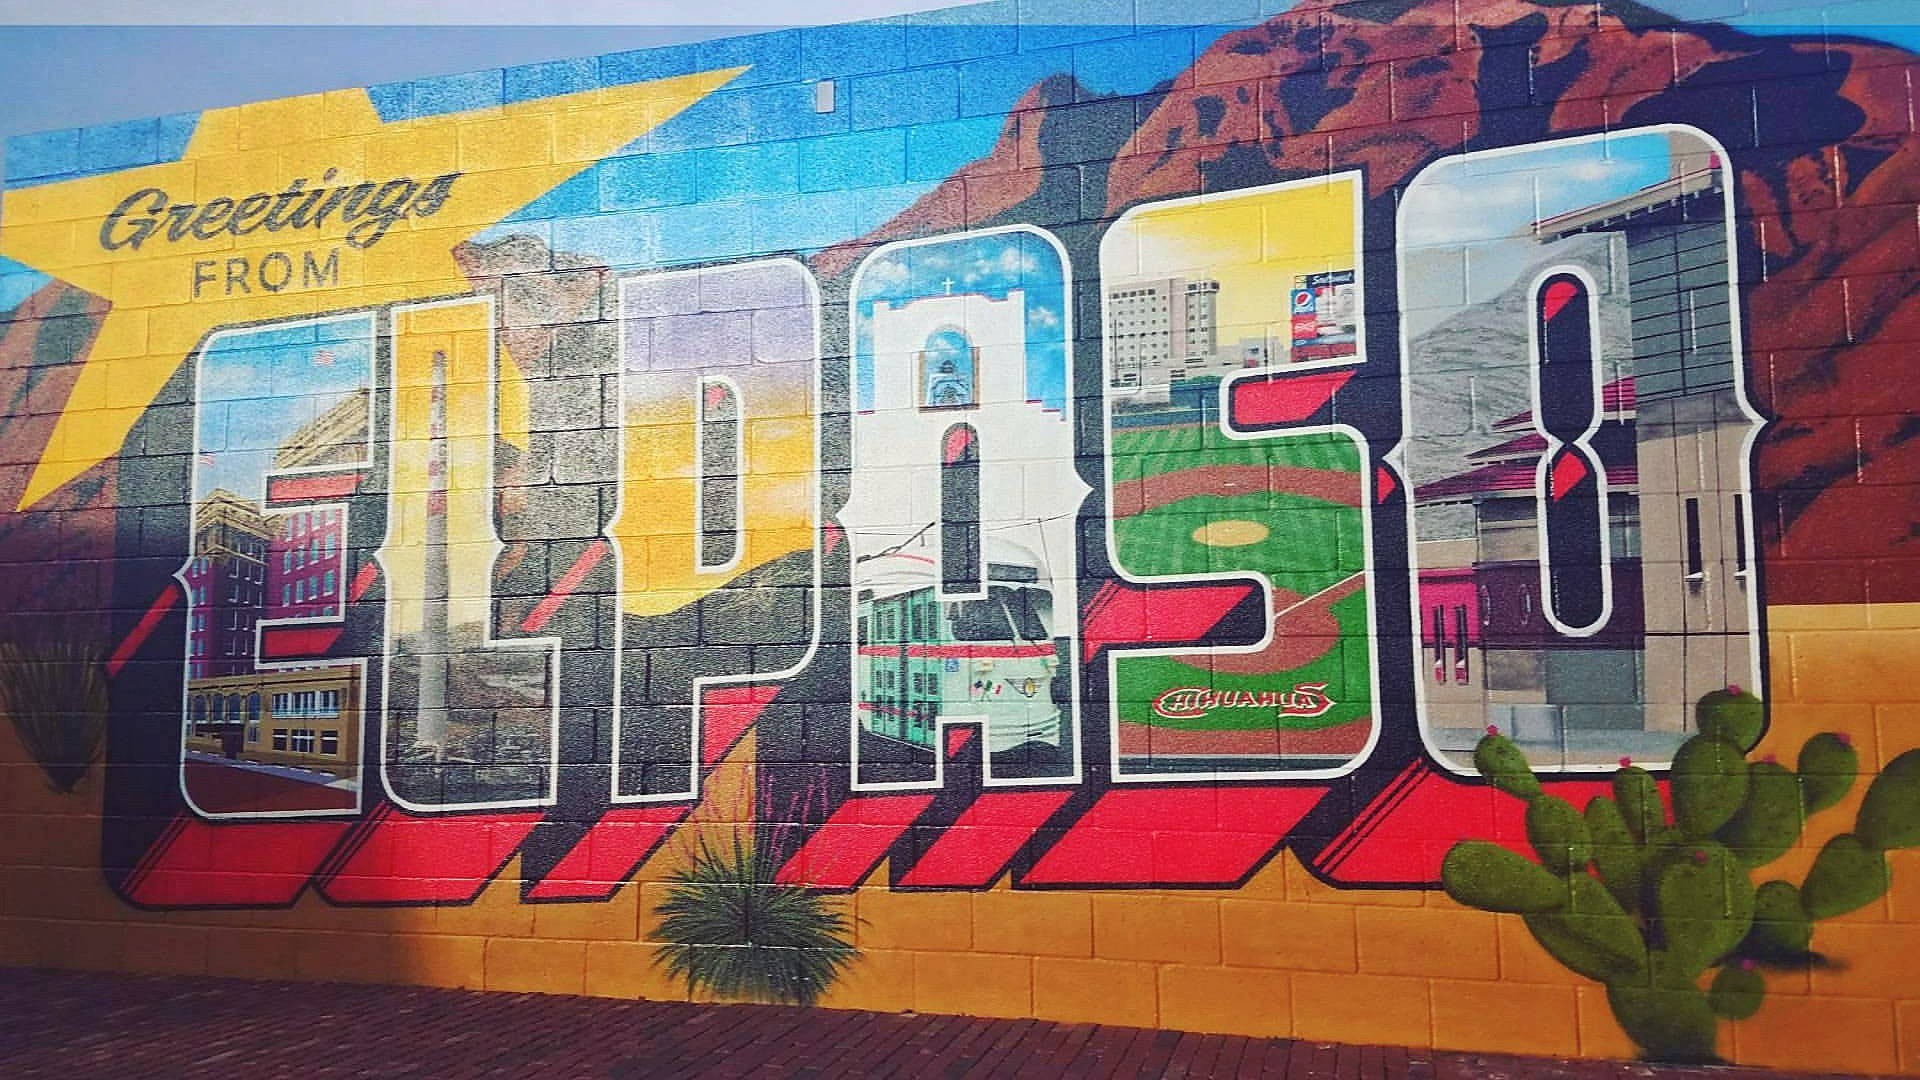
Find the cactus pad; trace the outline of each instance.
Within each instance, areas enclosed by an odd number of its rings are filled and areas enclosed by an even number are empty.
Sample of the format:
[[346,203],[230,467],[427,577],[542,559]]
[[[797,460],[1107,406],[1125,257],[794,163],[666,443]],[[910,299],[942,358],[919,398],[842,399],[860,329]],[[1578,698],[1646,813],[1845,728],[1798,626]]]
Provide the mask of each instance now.
[[1797,763],[1804,804],[1809,815],[1836,804],[1852,786],[1858,774],[1860,757],[1845,737],[1828,731],[1809,738],[1802,748]]
[[1755,892],[1746,869],[1727,848],[1711,841],[1684,845],[1662,855],[1654,868],[1655,911],[1665,952],[1677,974],[1693,977],[1735,948],[1748,935],[1754,914]]
[[1656,781],[1646,770],[1635,766],[1624,766],[1616,773],[1612,782],[1615,800],[1628,829],[1636,839],[1643,839],[1666,825],[1666,815]]
[[1755,696],[1736,687],[1709,692],[1697,702],[1695,710],[1696,724],[1701,735],[1725,740],[1735,745],[1743,754],[1756,746],[1765,726],[1764,704]]
[[1744,1020],[1757,1012],[1764,1000],[1766,983],[1761,973],[1748,965],[1730,964],[1720,968],[1711,985],[1708,1004],[1716,1015],[1733,1020]]
[[1854,834],[1844,833],[1834,837],[1821,849],[1801,888],[1801,902],[1807,914],[1814,919],[1824,919],[1855,910],[1876,900],[1886,892],[1890,882],[1889,869],[1882,851],[1868,846]]
[[1565,799],[1543,794],[1528,801],[1525,816],[1526,831],[1531,844],[1545,866],[1559,874],[1566,874],[1585,868],[1591,856],[1588,830],[1579,812]]
[[1564,965],[1575,972],[1603,982],[1622,980],[1645,982],[1648,970],[1647,951],[1636,920],[1627,914],[1612,897],[1593,877],[1581,873],[1568,881],[1570,901],[1565,911],[1525,915],[1523,919],[1536,940]]
[[1799,890],[1789,882],[1776,880],[1763,883],[1756,891],[1753,927],[1739,950],[1756,958],[1776,963],[1791,964],[1803,962],[1809,957],[1813,929],[1811,920],[1802,906]]
[[1855,833],[1865,845],[1882,851],[1920,846],[1920,750],[1910,750],[1891,760],[1869,786],[1857,819]]
[[1716,837],[1730,848],[1748,866],[1764,865],[1785,853],[1797,840],[1804,825],[1802,787],[1793,772],[1773,762],[1758,762],[1750,765],[1747,800],[1732,819],[1716,833]]
[[1473,752],[1476,770],[1497,789],[1522,799],[1531,799],[1541,794],[1541,787],[1522,751],[1509,738],[1491,733],[1482,737]]
[[1643,984],[1609,983],[1607,989],[1607,998],[1615,1018],[1648,1058],[1679,1063],[1711,1063],[1716,1061],[1717,1019],[1705,993],[1691,985],[1651,987]]
[[1705,839],[1729,821],[1746,802],[1748,782],[1748,767],[1742,750],[1732,742],[1703,734],[1688,740],[1676,754],[1672,766],[1672,790],[1676,823],[1690,839]]
[[1644,866],[1647,860],[1646,852],[1629,831],[1616,801],[1600,795],[1589,801],[1584,816],[1591,844],[1591,859],[1605,887],[1624,908],[1631,912],[1640,909]]
[[1566,908],[1569,899],[1567,882],[1539,865],[1503,847],[1487,841],[1469,840],[1455,845],[1444,857],[1441,874],[1442,885],[1449,896],[1463,904],[1483,910],[1512,913],[1552,912]]

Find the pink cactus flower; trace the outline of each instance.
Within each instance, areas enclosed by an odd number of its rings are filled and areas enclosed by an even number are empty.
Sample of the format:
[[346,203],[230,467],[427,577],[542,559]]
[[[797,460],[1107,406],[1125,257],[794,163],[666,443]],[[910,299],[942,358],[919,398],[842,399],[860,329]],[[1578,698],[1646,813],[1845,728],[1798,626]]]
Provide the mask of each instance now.
[[1633,763],[1630,756],[1623,756],[1618,759],[1619,766],[1623,768],[1630,767]]
[[1737,684],[1729,684],[1727,688],[1727,693],[1734,695],[1739,695],[1742,691],[1741,687]]
[[1488,725],[1485,732],[1489,735],[1497,735],[1501,733],[1497,725]]

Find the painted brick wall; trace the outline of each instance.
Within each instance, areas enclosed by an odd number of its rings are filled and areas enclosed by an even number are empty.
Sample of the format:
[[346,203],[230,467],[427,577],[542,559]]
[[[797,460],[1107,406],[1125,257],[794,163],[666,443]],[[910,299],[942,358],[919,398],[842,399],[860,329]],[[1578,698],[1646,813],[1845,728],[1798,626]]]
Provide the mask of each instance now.
[[[12,140],[0,224],[0,765],[0,962],[1016,1016],[1561,1055],[1725,1060],[1822,1069],[1920,1072],[1920,1006],[1905,977],[1920,946],[1920,704],[1901,676],[1920,639],[1913,389],[1901,359],[1920,332],[1920,164],[1914,163],[1911,28],[1799,33],[1828,15],[1524,1],[1152,4],[1029,0],[393,84]],[[1642,781],[1665,800],[1646,830],[1617,825]]]

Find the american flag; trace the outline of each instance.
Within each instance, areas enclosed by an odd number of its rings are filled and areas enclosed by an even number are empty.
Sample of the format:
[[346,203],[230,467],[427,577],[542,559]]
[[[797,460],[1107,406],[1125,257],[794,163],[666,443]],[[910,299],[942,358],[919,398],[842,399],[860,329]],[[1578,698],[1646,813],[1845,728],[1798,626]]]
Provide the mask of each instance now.
[[198,464],[203,467],[212,467],[215,463],[215,455],[210,452],[203,452],[198,455]]
[[337,357],[334,351],[329,348],[321,348],[312,355],[312,363],[316,366],[326,367],[332,365]]

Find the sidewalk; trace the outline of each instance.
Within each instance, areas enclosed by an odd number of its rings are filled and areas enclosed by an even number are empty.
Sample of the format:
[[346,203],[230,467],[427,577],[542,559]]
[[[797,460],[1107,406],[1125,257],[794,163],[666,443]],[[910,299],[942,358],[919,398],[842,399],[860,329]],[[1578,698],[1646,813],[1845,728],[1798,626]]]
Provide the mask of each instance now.
[[1016,1020],[812,1010],[789,1007],[668,1003],[400,987],[115,975],[0,968],[0,1074],[12,1078],[170,1078],[387,1077],[666,1080],[681,1077],[865,1077],[1284,1078],[1288,1080],[1759,1080],[1792,1075],[1745,1069],[1655,1068],[1639,1064],[1516,1058]]

